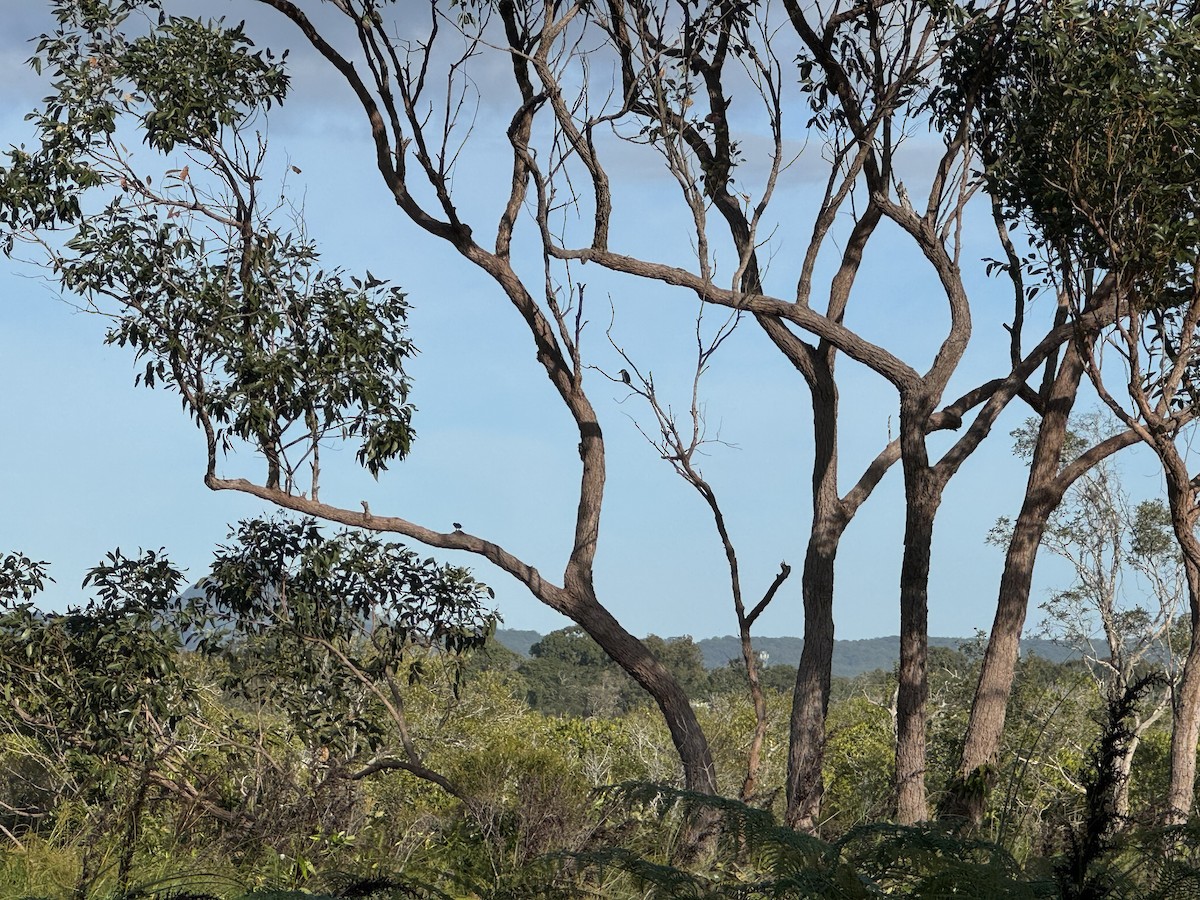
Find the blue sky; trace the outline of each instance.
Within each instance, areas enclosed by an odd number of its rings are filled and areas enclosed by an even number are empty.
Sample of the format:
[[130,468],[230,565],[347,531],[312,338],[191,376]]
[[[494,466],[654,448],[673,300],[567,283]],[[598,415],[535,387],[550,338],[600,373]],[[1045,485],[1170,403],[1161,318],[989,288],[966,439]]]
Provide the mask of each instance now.
[[[211,14],[250,19],[249,33],[273,48],[294,44],[292,99],[269,120],[277,168],[294,163],[308,228],[330,263],[388,278],[409,292],[412,336],[422,352],[412,365],[418,439],[411,457],[374,482],[354,466],[352,449],[326,457],[325,500],[354,508],[365,498],[376,514],[394,514],[446,531],[452,521],[500,543],[558,581],[571,535],[578,474],[577,436],[536,361],[529,335],[500,293],[449,249],[414,229],[384,194],[352,97],[278,26],[246,3],[211,2]],[[45,598],[58,607],[76,599],[83,572],[111,548],[163,547],[196,578],[232,522],[263,509],[248,498],[203,488],[203,443],[171,394],[133,388],[134,364],[127,352],[102,346],[103,322],[63,301],[35,267],[0,260],[0,419],[8,425],[0,450],[0,552],[14,548],[50,562],[58,583]],[[758,627],[761,634],[801,634],[799,571],[807,535],[810,447],[807,394],[802,381],[753,325],[747,325],[723,348],[704,383],[710,429],[734,447],[714,445],[704,471],[722,499],[739,550],[747,595],[761,593],[785,558],[796,571]],[[706,508],[641,439],[629,417],[649,422],[648,411],[596,374],[588,383],[608,440],[610,476],[597,572],[600,597],[632,632],[703,637],[735,631],[724,562]],[[951,484],[937,526],[931,586],[930,632],[963,636],[990,625],[1002,555],[983,541],[997,515],[1016,514],[1025,476],[1006,435],[1026,414],[1015,406]],[[604,338],[612,298],[615,336],[680,409],[687,406],[696,300],[678,291],[622,281],[588,269],[588,355],[610,373],[622,365]],[[896,594],[903,525],[902,484],[896,466],[847,531],[838,565],[837,636],[858,639],[897,632]],[[903,237],[889,233],[868,261],[848,323],[924,368],[944,327],[944,310],[924,265]],[[684,259],[689,250],[674,190],[642,156],[619,158],[617,243],[629,253]],[[1008,288],[983,277],[978,257],[1000,255],[987,223],[971,220],[964,264],[976,302],[973,347],[947,398],[1001,371],[1007,352]],[[30,135],[23,114],[49,90],[23,65],[32,50],[23,40],[50,27],[49,15],[33,4],[11,4],[0,44],[0,142],[19,143]],[[886,442],[895,392],[874,374],[842,360],[842,478],[847,485]],[[495,199],[507,178],[497,115],[483,98],[472,151],[456,185],[468,215],[495,222]],[[771,276],[785,297],[811,216],[812,172],[802,164],[776,200],[781,216]],[[506,626],[547,631],[568,623],[529,597],[520,585],[470,558],[449,556],[493,585]],[[1157,489],[1157,475],[1150,462],[1131,462],[1134,493]],[[222,474],[258,473],[257,461],[247,455],[224,461]],[[1040,593],[1057,570],[1043,562]],[[747,155],[759,145],[746,133]]]

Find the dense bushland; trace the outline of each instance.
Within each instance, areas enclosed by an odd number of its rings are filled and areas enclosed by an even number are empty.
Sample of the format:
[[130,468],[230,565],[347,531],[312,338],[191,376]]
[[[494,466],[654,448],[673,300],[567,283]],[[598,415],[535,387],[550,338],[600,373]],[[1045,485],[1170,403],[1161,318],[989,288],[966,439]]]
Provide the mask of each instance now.
[[[1193,872],[1181,850],[1166,863],[1158,851],[1181,842],[1152,828],[1168,771],[1169,733],[1160,725],[1143,734],[1132,771],[1128,818],[1098,820],[1096,802],[1105,738],[1117,731],[1093,665],[1026,659],[1021,664],[1010,712],[1011,726],[984,828],[969,835],[950,826],[905,829],[888,825],[897,678],[884,670],[835,682],[830,713],[820,840],[778,825],[786,763],[788,691],[767,677],[768,721],[758,792],[748,804],[687,793],[662,719],[577,629],[551,633],[524,659],[493,642],[448,643],[411,631],[400,653],[390,619],[321,636],[321,619],[295,588],[287,615],[250,604],[252,626],[228,618],[228,590],[174,594],[178,576],[160,553],[131,560],[116,553],[88,576],[95,598],[61,615],[36,610],[31,578],[11,594],[0,624],[6,687],[0,709],[0,825],[5,843],[0,894],[31,897],[236,896],[255,888],[343,896],[517,897],[528,896],[858,897],[882,890],[903,896],[1143,896]],[[744,673],[733,667],[705,672],[690,638],[650,642],[690,689],[723,774],[722,794],[734,797],[755,720]],[[931,792],[949,781],[980,660],[977,645],[936,650],[931,668]],[[337,554],[314,527],[246,522],[234,533],[262,550],[263,534],[299,536],[325,565]],[[717,837],[698,854],[684,836],[698,806],[717,811]],[[290,584],[304,584],[315,557],[292,557]],[[213,567],[230,578],[242,544],[230,544]],[[328,604],[324,625],[340,621]]]

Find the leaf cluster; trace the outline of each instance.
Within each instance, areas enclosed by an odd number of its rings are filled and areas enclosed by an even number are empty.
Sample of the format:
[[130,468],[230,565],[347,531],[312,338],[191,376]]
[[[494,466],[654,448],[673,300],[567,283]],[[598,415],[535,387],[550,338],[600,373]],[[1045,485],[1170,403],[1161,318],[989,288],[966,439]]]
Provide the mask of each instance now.
[[976,136],[985,164],[984,178],[1011,218],[1028,218],[1037,236],[1062,263],[1112,271],[1158,305],[1174,296],[1195,269],[1200,208],[1195,176],[1200,150],[1200,21],[1167,5],[1135,0],[1058,0],[1043,6],[1019,7],[1009,20],[979,22],[964,31],[946,62],[946,90],[938,101],[941,116],[959,115],[974,99]]
[[[245,440],[268,459],[268,486],[293,490],[302,464],[309,465],[309,489],[317,495],[322,441],[356,439],[358,461],[375,475],[406,455],[414,438],[404,361],[416,352],[405,333],[405,293],[368,273],[361,278],[322,269],[314,245],[296,228],[276,227],[260,196],[265,147],[254,120],[287,97],[286,56],[256,49],[240,24],[165,15],[157,2],[55,2],[60,28],[39,38],[31,66],[52,71],[54,92],[32,116],[38,135],[38,149],[11,148],[0,172],[0,229],[9,254],[17,239],[44,245],[63,285],[115,319],[107,340],[132,347],[146,365],[136,380],[149,386],[164,382],[180,393],[184,406],[205,430],[212,455]],[[168,169],[158,184],[120,139],[124,129],[133,128],[157,154],[184,153],[189,163]],[[45,234],[58,229],[69,232],[65,242],[51,244]]]
[[[110,175],[98,155],[111,157],[121,117],[134,116],[149,145],[166,153],[180,146],[212,151],[229,131],[241,127],[258,112],[284,100],[289,82],[281,59],[266,51],[252,52],[253,44],[241,25],[226,27],[223,21],[165,16],[157,0],[55,0],[52,11],[60,27],[38,39],[28,64],[39,73],[49,70],[55,93],[45,98],[44,107],[26,117],[36,124],[40,146],[34,153],[11,147],[8,165],[0,169],[0,222],[14,231],[73,225],[83,217],[82,193],[103,185]],[[143,34],[130,33],[132,14],[158,12],[157,24]],[[11,253],[13,232],[6,235],[6,249]]]
[[350,529],[326,538],[314,520],[244,520],[231,532],[232,543],[219,548],[209,575],[202,584],[207,618],[197,648],[224,653],[232,664],[230,686],[247,695],[270,700],[287,714],[297,732],[339,747],[376,746],[383,737],[372,702],[376,689],[390,695],[398,677],[411,683],[423,678],[430,666],[445,666],[455,687],[462,678],[461,655],[484,646],[499,618],[484,605],[495,593],[461,568],[423,559],[407,547]]
[[178,668],[179,618],[172,608],[184,576],[160,552],[148,551],[137,557],[127,557],[118,549],[107,554],[106,561],[89,572],[83,584],[92,587],[96,597],[63,613],[44,613],[28,602],[12,605],[0,614],[0,682],[11,728],[42,743],[48,756],[63,758],[82,753],[92,756],[147,759],[168,739],[172,724],[185,714],[191,703],[191,690]]
[[231,258],[228,244],[212,249],[188,229],[153,212],[143,213],[118,201],[110,205],[102,217],[83,223],[68,245],[76,255],[59,263],[64,285],[87,296],[118,296],[126,309],[108,332],[108,342],[131,347],[146,364],[138,379],[150,388],[162,381],[179,390],[192,413],[214,423],[227,448],[232,437],[257,444],[282,463],[290,479],[323,438],[359,439],[357,458],[374,475],[408,454],[414,435],[404,361],[416,352],[406,333],[407,302],[403,291],[367,273],[364,279],[319,269],[319,255],[310,241],[268,229],[250,239],[240,258]]
[[53,581],[48,574],[48,563],[44,561],[35,561],[23,553],[15,552],[0,558],[0,608],[19,602],[28,602],[43,589],[47,580]]

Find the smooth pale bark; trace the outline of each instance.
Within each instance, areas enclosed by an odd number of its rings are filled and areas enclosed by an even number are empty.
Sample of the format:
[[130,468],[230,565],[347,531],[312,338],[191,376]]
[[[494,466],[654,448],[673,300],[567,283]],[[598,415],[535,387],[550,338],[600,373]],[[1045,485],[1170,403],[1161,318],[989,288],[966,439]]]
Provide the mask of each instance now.
[[1145,719],[1138,718],[1133,727],[1133,732],[1123,752],[1115,762],[1115,770],[1118,780],[1114,795],[1114,813],[1118,822],[1128,822],[1130,814],[1130,782],[1133,761],[1144,734],[1157,719],[1165,707],[1164,705]]
[[1128,820],[1130,809],[1130,779],[1133,759],[1140,741],[1136,736],[1130,740],[1128,747],[1115,762],[1115,770],[1118,781],[1115,789],[1113,802],[1115,819],[1120,823]]

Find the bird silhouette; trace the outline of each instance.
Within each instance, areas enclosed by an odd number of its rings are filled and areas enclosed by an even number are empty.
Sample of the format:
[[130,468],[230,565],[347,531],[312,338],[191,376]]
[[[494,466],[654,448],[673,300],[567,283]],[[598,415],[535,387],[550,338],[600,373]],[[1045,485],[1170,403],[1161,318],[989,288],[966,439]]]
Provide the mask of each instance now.
[[461,523],[457,522],[453,522],[452,524],[454,528],[455,531],[462,531],[462,527]]
[[626,369],[622,368],[619,372],[620,377],[623,383],[627,384],[631,384],[631,378],[630,373]]

